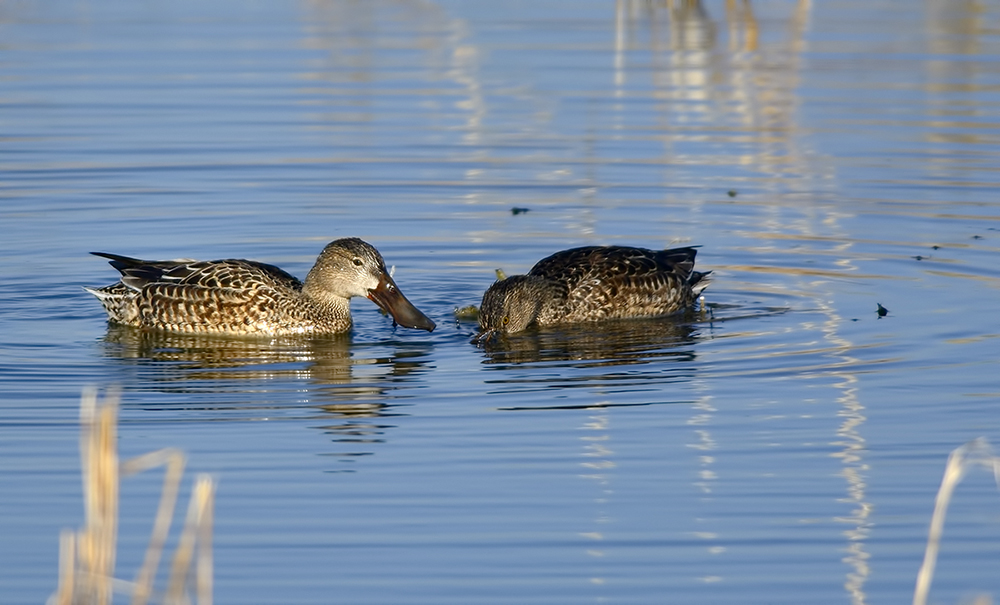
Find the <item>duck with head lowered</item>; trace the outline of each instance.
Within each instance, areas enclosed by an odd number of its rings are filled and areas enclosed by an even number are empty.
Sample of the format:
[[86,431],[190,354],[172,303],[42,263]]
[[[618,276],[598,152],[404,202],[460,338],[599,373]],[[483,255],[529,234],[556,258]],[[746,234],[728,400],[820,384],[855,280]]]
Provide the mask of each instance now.
[[120,282],[101,288],[84,288],[100,300],[111,321],[121,324],[186,333],[271,336],[336,334],[349,331],[352,325],[349,300],[354,297],[367,297],[393,317],[395,323],[405,327],[432,331],[436,324],[409,302],[393,281],[379,252],[371,245],[355,237],[334,240],[325,247],[303,282],[277,267],[255,261],[236,259],[209,261],[147,261],[98,251],[93,254],[110,259],[110,264],[121,273]]
[[587,246],[558,252],[536,263],[526,275],[511,276],[496,282],[484,293],[480,309],[478,342],[486,341],[497,335],[515,333],[534,326],[668,315],[691,307],[708,284],[710,272],[694,271],[696,247],[688,247],[659,250],[622,246]]

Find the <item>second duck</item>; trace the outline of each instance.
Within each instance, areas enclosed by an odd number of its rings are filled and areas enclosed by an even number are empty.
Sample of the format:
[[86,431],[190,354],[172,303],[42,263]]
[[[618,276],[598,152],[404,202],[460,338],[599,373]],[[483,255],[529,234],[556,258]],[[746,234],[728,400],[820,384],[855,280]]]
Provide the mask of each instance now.
[[613,319],[664,316],[691,307],[708,284],[710,272],[694,271],[696,247],[688,247],[659,250],[621,246],[588,246],[558,252],[536,263],[526,275],[511,276],[494,283],[484,294],[480,308],[478,340],[488,339],[497,334],[519,332],[529,327]]

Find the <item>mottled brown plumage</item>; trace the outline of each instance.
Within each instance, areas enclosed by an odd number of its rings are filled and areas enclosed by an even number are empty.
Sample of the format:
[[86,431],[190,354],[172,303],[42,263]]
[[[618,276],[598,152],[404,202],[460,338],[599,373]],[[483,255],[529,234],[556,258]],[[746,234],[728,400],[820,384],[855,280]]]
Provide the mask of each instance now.
[[708,272],[694,272],[696,248],[688,247],[655,251],[641,248],[618,246],[589,246],[558,252],[540,261],[525,275],[512,276],[494,283],[484,294],[480,310],[480,338],[488,338],[497,333],[514,333],[532,326],[668,315],[692,306],[698,295],[708,284]]
[[347,332],[352,326],[348,300],[353,297],[367,297],[394,317],[395,322],[406,327],[433,330],[436,325],[408,301],[398,289],[386,270],[382,257],[374,247],[357,238],[345,238],[330,243],[322,252],[304,282],[274,266],[254,261],[235,259],[211,261],[147,261],[106,253],[92,253],[110,259],[110,264],[122,274],[121,281],[103,288],[85,288],[100,299],[111,321],[127,325],[188,333],[278,336],[300,334],[327,334]]

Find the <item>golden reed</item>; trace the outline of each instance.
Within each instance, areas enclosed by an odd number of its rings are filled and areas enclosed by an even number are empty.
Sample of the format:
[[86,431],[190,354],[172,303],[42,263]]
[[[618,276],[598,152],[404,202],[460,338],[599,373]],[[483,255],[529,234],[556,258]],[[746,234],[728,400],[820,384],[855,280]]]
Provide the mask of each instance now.
[[[198,605],[212,605],[212,531],[215,484],[208,475],[199,475],[196,479],[185,522],[174,556],[166,589],[160,593],[154,592],[153,585],[170,528],[185,464],[184,453],[171,448],[154,451],[120,463],[117,448],[118,394],[113,392],[99,402],[96,389],[84,389],[81,401],[81,460],[85,506],[85,524],[79,531],[63,530],[60,540],[60,562],[58,590],[48,600],[49,605],[111,605],[114,594],[130,594],[132,605],[144,605],[152,601],[171,605],[192,602],[191,594]],[[120,478],[160,466],[166,467],[161,497],[150,540],[143,563],[134,580],[130,582],[114,578],[118,524]]]

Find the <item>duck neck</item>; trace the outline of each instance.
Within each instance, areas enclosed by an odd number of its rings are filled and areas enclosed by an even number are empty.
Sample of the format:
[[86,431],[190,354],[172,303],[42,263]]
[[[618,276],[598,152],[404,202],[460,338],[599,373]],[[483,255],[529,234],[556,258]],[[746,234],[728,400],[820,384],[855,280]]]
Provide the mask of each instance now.
[[302,288],[301,295],[315,311],[320,316],[339,318],[350,318],[350,312],[349,299],[318,285],[319,280],[314,274],[315,268],[307,277]]
[[560,314],[559,310],[564,306],[566,292],[551,280],[539,276],[525,275],[525,282],[521,285],[522,295],[530,301],[532,321],[542,325],[553,322],[554,318]]
[[511,320],[515,322],[517,331],[536,323],[542,324],[549,323],[553,305],[559,303],[559,299],[554,289],[554,284],[549,280],[538,276],[528,275],[510,276],[508,286],[512,290],[508,296],[513,300],[511,307]]

